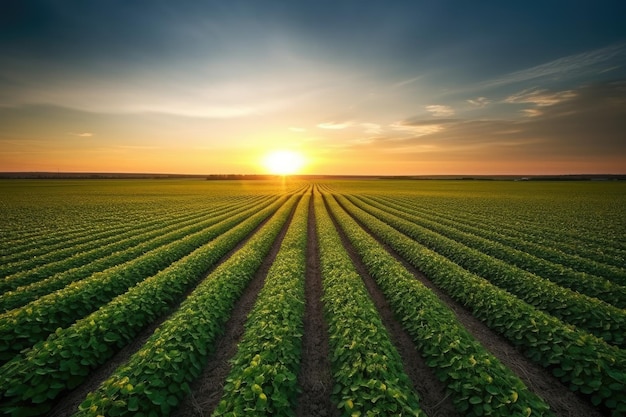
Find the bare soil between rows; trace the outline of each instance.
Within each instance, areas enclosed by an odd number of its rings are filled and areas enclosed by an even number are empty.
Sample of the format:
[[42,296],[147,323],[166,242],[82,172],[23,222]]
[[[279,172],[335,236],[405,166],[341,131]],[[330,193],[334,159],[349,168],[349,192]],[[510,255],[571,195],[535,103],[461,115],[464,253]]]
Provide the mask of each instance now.
[[323,314],[323,307],[321,299],[323,293],[319,257],[319,251],[316,233],[316,224],[313,198],[311,198],[309,206],[307,238],[307,259],[305,283],[305,301],[304,332],[302,340],[302,360],[298,380],[299,385],[302,391],[297,401],[296,416],[301,417],[333,417],[339,415],[339,410],[331,403],[330,396],[333,385],[329,351],[328,327]]

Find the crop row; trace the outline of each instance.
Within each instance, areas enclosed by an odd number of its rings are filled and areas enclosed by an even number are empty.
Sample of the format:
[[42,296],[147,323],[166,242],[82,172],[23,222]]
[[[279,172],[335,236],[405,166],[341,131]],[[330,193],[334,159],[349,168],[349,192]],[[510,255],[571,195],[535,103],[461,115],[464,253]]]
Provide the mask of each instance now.
[[[410,215],[412,222],[399,218],[405,214],[389,208],[384,210],[366,204],[354,197],[349,197],[352,203],[371,214],[432,250],[446,257],[466,269],[488,280],[492,283],[508,291],[533,306],[579,328],[586,330],[607,341],[621,347],[625,347],[626,327],[626,311],[590,297],[575,292],[483,253],[488,250],[489,244],[474,239],[473,243],[477,248],[470,247],[460,243],[467,238],[460,233],[453,234],[449,229],[445,231],[457,239],[446,237],[416,223],[419,220]],[[437,229],[446,229],[444,225]]]
[[[66,390],[75,387],[83,381],[90,371],[103,363],[135,337],[142,328],[170,310],[172,304],[179,300],[185,291],[199,281],[216,262],[248,235],[264,220],[276,211],[285,199],[278,202],[260,211],[245,221],[221,235],[209,244],[201,247],[152,277],[145,280],[93,313],[65,329],[59,329],[45,341],[39,343],[1,368],[3,377],[0,381],[0,386],[7,404],[5,411],[18,415],[26,411],[39,413],[46,410],[54,400]],[[30,402],[37,405],[32,408]]]
[[458,410],[467,416],[490,415],[494,416],[529,415],[551,415],[545,402],[530,392],[524,383],[468,333],[458,322],[453,312],[441,302],[434,293],[418,281],[371,236],[366,232],[327,194],[325,198],[332,213],[393,309],[429,366],[433,368],[439,379],[445,383]]
[[[93,197],[82,192],[68,196],[58,195],[62,188],[50,196],[49,200],[39,199],[33,209],[7,211],[6,215],[13,215],[14,219],[10,224],[15,236],[8,240],[3,239],[0,245],[0,265],[40,256],[54,251],[66,249],[70,240],[74,246],[105,237],[123,233],[128,230],[135,229],[152,222],[156,219],[184,218],[190,213],[201,213],[207,207],[216,207],[220,205],[238,205],[269,196],[255,193],[232,195],[218,193],[205,196],[200,200],[174,196],[156,201],[144,200],[140,198],[121,198],[125,188],[118,185],[113,193],[107,197],[106,204],[99,201],[91,201]],[[45,213],[45,223],[36,227],[28,227],[27,220],[31,217],[41,217],[41,212]],[[82,217],[78,218],[75,211],[65,214],[62,209],[66,206],[74,207],[81,212]],[[23,230],[17,227],[23,226]]]
[[[546,241],[542,244],[527,240],[528,235],[507,230],[505,235],[502,230],[507,226],[499,224],[497,228],[488,228],[481,222],[481,227],[471,226],[478,221],[478,217],[470,216],[463,222],[458,218],[452,218],[439,212],[435,214],[430,210],[417,210],[414,206],[396,199],[384,198],[376,198],[373,200],[383,205],[393,207],[408,214],[418,215],[425,222],[451,226],[480,238],[481,237],[492,241],[494,255],[504,252],[503,256],[516,261],[519,266],[540,274],[551,275],[560,280],[559,284],[568,286],[570,281],[581,281],[586,287],[578,291],[585,290],[586,294],[600,298],[604,295],[609,296],[615,289],[625,291],[610,282],[606,285],[606,280],[613,281],[623,286],[626,281],[626,271],[616,266],[618,262],[613,258],[609,258],[614,264],[606,264],[593,259],[588,259],[577,254],[572,254],[571,247],[568,253],[555,249],[555,240]],[[626,306],[626,296],[622,295],[620,301]],[[595,251],[594,258],[599,257]],[[562,267],[553,264],[563,265]]]
[[161,228],[158,232],[142,233],[133,238],[125,241],[125,245],[131,245],[122,250],[115,251],[107,256],[106,252],[102,253],[102,257],[87,263],[77,261],[75,267],[30,284],[19,287],[14,290],[4,293],[0,301],[0,310],[5,311],[20,307],[40,297],[62,288],[69,284],[90,276],[95,273],[106,270],[137,258],[152,250],[210,226],[248,209],[252,206],[257,205],[261,208],[263,203],[259,201],[248,205],[228,206],[219,210],[213,211],[206,215],[207,219],[193,219],[187,222],[176,223],[172,226]]
[[[186,216],[189,220],[182,218],[163,218],[119,230],[115,228],[109,231],[105,237],[101,238],[95,235],[89,240],[82,242],[67,239],[64,246],[56,250],[48,250],[44,253],[37,256],[33,256],[14,262],[6,263],[0,267],[0,275],[4,276],[9,283],[14,280],[19,282],[19,276],[28,276],[30,282],[34,282],[41,278],[63,270],[66,263],[70,262],[68,268],[75,264],[80,264],[84,262],[88,262],[92,259],[86,256],[84,260],[72,262],[77,256],[82,257],[87,253],[97,256],[100,251],[106,251],[109,247],[114,252],[117,243],[129,238],[134,238],[139,230],[143,232],[149,232],[179,222],[189,221],[207,216],[204,214],[195,213]],[[6,281],[0,285],[0,291],[6,291]],[[16,288],[16,284],[7,289]]]
[[234,305],[264,260],[298,200],[298,196],[292,196],[278,211],[244,246],[218,267],[192,292],[173,315],[161,325],[142,347],[123,365],[118,368],[99,388],[88,395],[75,416],[126,416],[167,415],[190,391],[189,384],[199,376],[214,346],[217,337],[221,334]]
[[[64,239],[58,248],[48,247],[42,248],[46,245],[40,240],[36,250],[18,253],[19,257],[10,257],[14,259],[5,259],[0,267],[0,277],[4,278],[16,273],[32,270],[42,266],[46,267],[50,263],[73,256],[74,250],[81,252],[115,242],[121,234],[121,237],[131,235],[138,225],[126,225],[122,227],[111,227],[110,229],[98,232],[91,229],[91,234],[87,234],[76,240],[69,238]],[[4,282],[0,288],[1,293],[11,288],[6,288]]]
[[466,270],[444,257],[430,250],[383,222],[353,205],[346,198],[338,197],[339,202],[353,216],[365,225],[376,236],[396,251],[411,264],[423,272],[438,286],[456,300],[469,308],[475,316],[522,350],[531,359],[548,369],[567,386],[588,396],[594,405],[603,407],[617,417],[626,412],[626,399],[623,394],[626,390],[626,352],[608,344],[593,335],[579,331],[538,310],[505,291],[494,286],[484,279]]
[[214,415],[281,416],[293,416],[294,403],[298,393],[297,376],[301,359],[301,338],[303,330],[305,265],[307,237],[307,225],[310,194],[306,194],[299,204],[277,255],[266,277],[265,284],[258,297],[245,325],[245,332],[238,344],[237,353],[231,360],[231,370],[227,378],[222,397]]
[[[232,206],[221,207],[212,212],[194,216],[186,220],[177,219],[166,222],[160,221],[154,228],[145,228],[141,227],[104,240],[98,240],[82,245],[75,245],[71,242],[67,243],[68,249],[50,253],[50,256],[40,258],[47,258],[51,262],[38,266],[16,265],[21,267],[18,272],[6,277],[0,284],[0,292],[13,290],[34,283],[40,282],[57,274],[73,269],[89,265],[91,272],[96,272],[90,264],[109,255],[115,255],[119,256],[121,252],[155,238],[162,241],[164,235],[174,231],[188,229],[187,235],[201,229],[200,226],[212,222],[214,217],[221,216],[239,206]],[[116,263],[107,262],[105,268],[116,265]]]
[[425,416],[419,407],[419,398],[403,368],[402,362],[360,277],[350,259],[330,218],[320,194],[315,193],[315,204],[316,230],[318,234],[323,291],[322,301],[329,334],[330,359],[334,382],[331,399],[342,410],[344,415],[402,415]]
[[[224,210],[228,207],[235,207],[241,205],[241,203],[233,202],[213,205],[210,212],[193,212],[175,216],[167,213],[159,217],[152,217],[143,222],[121,227],[114,225],[103,233],[95,233],[92,229],[86,238],[82,237],[76,240],[66,236],[60,247],[48,246],[41,242],[37,250],[26,251],[21,258],[10,262],[6,260],[0,268],[0,275],[12,280],[12,274],[37,276],[29,281],[34,282],[37,277],[44,277],[62,270],[63,261],[67,262],[67,258],[74,259],[78,253],[83,257],[83,253],[90,251],[97,255],[99,250],[103,252],[106,250],[115,251],[117,242],[121,242],[125,239],[134,238],[138,232],[145,233],[179,223],[190,223],[194,220],[198,221],[220,211]],[[5,291],[5,282],[0,287],[0,291]],[[91,258],[86,258],[83,262],[89,262]],[[250,200],[250,204],[255,202]],[[16,288],[15,284],[11,288]]]
[[[7,264],[45,254],[50,250],[56,250],[68,247],[64,242],[73,241],[80,243],[88,242],[92,238],[105,238],[131,229],[143,221],[109,224],[105,226],[95,225],[87,231],[84,226],[79,224],[67,225],[54,230],[50,227],[46,228],[25,227],[19,219],[12,222],[16,226],[3,235],[0,256],[0,262]],[[149,221],[149,217],[141,220]],[[20,217],[27,216],[24,212]],[[23,230],[17,226],[24,226]]]
[[[156,218],[176,217],[170,210],[156,216],[151,212],[141,213],[136,210],[130,218],[126,213],[118,213],[112,207],[110,212],[97,211],[91,214],[92,221],[86,227],[74,217],[67,218],[71,225],[55,225],[52,221],[49,227],[29,228],[16,234],[12,239],[3,242],[0,262],[7,264],[22,260],[35,258],[53,251],[62,250],[68,247],[67,242],[73,242],[73,244],[83,244],[98,239],[105,239],[135,228],[150,222]],[[108,215],[118,219],[114,221],[106,221]],[[19,217],[26,216],[30,213],[26,212]],[[22,221],[13,222],[19,225]],[[125,220],[121,223],[119,219]]]
[[[400,200],[407,204],[413,209],[419,208],[420,212],[435,213],[441,216],[445,216],[454,221],[462,220],[467,224],[480,224],[480,230],[488,230],[497,232],[505,240],[515,239],[514,243],[523,244],[522,249],[541,256],[541,247],[550,249],[545,255],[550,259],[554,257],[562,259],[563,255],[576,254],[571,260],[573,269],[578,269],[581,265],[586,268],[584,258],[592,261],[587,272],[594,274],[603,275],[602,271],[610,273],[611,268],[604,268],[602,264],[622,268],[626,259],[626,251],[615,247],[615,241],[602,237],[591,238],[588,234],[578,232],[574,234],[565,230],[547,225],[536,220],[520,220],[513,217],[498,216],[497,210],[489,210],[488,214],[482,211],[470,210],[465,205],[458,207],[431,201],[425,203],[416,198],[406,197],[393,197],[394,202]],[[524,206],[515,205],[517,211],[524,211]],[[384,197],[385,201],[390,198]]]
[[0,316],[0,361],[5,362],[21,350],[45,338],[59,327],[65,327],[88,314],[137,283],[165,268],[172,263],[212,240],[259,210],[259,207],[254,207],[235,215],[226,215],[227,218],[212,226],[159,247],[135,259],[102,272],[97,273],[86,279],[73,283],[62,289],[38,299],[18,309],[12,310]]

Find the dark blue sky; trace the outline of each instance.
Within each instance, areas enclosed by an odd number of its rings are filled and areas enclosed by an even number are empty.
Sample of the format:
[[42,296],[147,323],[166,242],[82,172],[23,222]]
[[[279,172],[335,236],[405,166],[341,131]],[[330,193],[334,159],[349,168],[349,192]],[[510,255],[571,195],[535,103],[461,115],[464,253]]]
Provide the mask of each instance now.
[[[65,1],[7,1],[0,16],[0,165],[0,170],[119,170],[185,172],[254,171],[253,154],[269,148],[293,148],[309,155],[311,172],[412,174],[417,173],[596,172],[626,172],[626,86],[626,1],[533,1],[529,2],[403,1],[290,1],[169,2],[165,1]],[[247,156],[228,164],[223,161],[241,153]],[[165,159],[176,149],[179,163]],[[93,168],[84,164],[85,155],[93,156]]]

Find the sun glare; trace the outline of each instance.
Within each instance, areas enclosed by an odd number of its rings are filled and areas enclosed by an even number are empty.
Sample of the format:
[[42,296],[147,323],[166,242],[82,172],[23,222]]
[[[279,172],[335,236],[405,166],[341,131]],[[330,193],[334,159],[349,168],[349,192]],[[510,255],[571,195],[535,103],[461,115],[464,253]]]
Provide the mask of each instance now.
[[267,154],[264,158],[264,165],[270,173],[277,175],[291,175],[296,173],[300,170],[304,163],[304,158],[301,153],[287,150],[276,150]]

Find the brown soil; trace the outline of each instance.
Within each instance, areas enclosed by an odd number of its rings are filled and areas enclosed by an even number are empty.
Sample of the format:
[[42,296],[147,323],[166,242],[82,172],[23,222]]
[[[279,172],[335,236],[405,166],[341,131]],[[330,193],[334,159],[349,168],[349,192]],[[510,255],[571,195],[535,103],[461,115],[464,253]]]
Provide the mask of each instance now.
[[[378,240],[380,244],[412,273],[414,277],[434,292],[442,302],[448,306],[455,314],[458,320],[481,344],[520,378],[531,391],[545,400],[557,417],[600,417],[604,415],[590,404],[588,400],[580,397],[570,390],[544,368],[527,358],[504,338],[473,316],[471,312],[440,289],[421,272],[406,261],[391,248],[382,241]],[[361,227],[371,233],[360,221],[354,219]]]
[[298,382],[302,390],[297,401],[296,416],[301,417],[318,417],[339,416],[339,410],[331,403],[330,399],[333,383],[329,355],[328,329],[323,314],[323,308],[321,300],[323,292],[321,274],[319,267],[319,252],[316,232],[313,197],[310,201],[307,237],[307,263],[305,283],[305,298],[304,333],[302,340],[302,359]]
[[209,359],[202,374],[191,386],[191,392],[171,415],[173,417],[210,416],[218,405],[222,395],[226,379],[231,369],[229,361],[237,352],[237,345],[245,330],[244,325],[264,284],[267,274],[277,255],[295,210],[294,209],[274,242],[270,251],[239,299],[235,304],[230,317],[225,325],[225,333],[217,339],[214,352]]
[[269,219],[269,218],[262,222],[245,238],[230,251],[205,274],[196,284],[191,286],[180,299],[178,303],[172,306],[169,314],[164,315],[143,329],[132,342],[117,353],[105,363],[90,373],[85,381],[75,389],[69,392],[61,398],[50,412],[48,417],[66,417],[71,415],[77,411],[78,407],[84,400],[88,393],[97,389],[101,383],[105,381],[117,368],[129,360],[131,356],[141,349],[147,340],[154,332],[178,307],[194,290],[215,268],[227,260],[245,244]]
[[381,290],[368,272],[360,257],[331,213],[334,224],[340,235],[342,241],[365,285],[378,311],[394,345],[401,356],[405,372],[409,377],[413,384],[414,389],[420,394],[420,407],[429,417],[460,417],[459,413],[455,408],[447,393],[445,384],[438,380],[432,369],[424,361],[411,338],[396,318],[392,309]]

